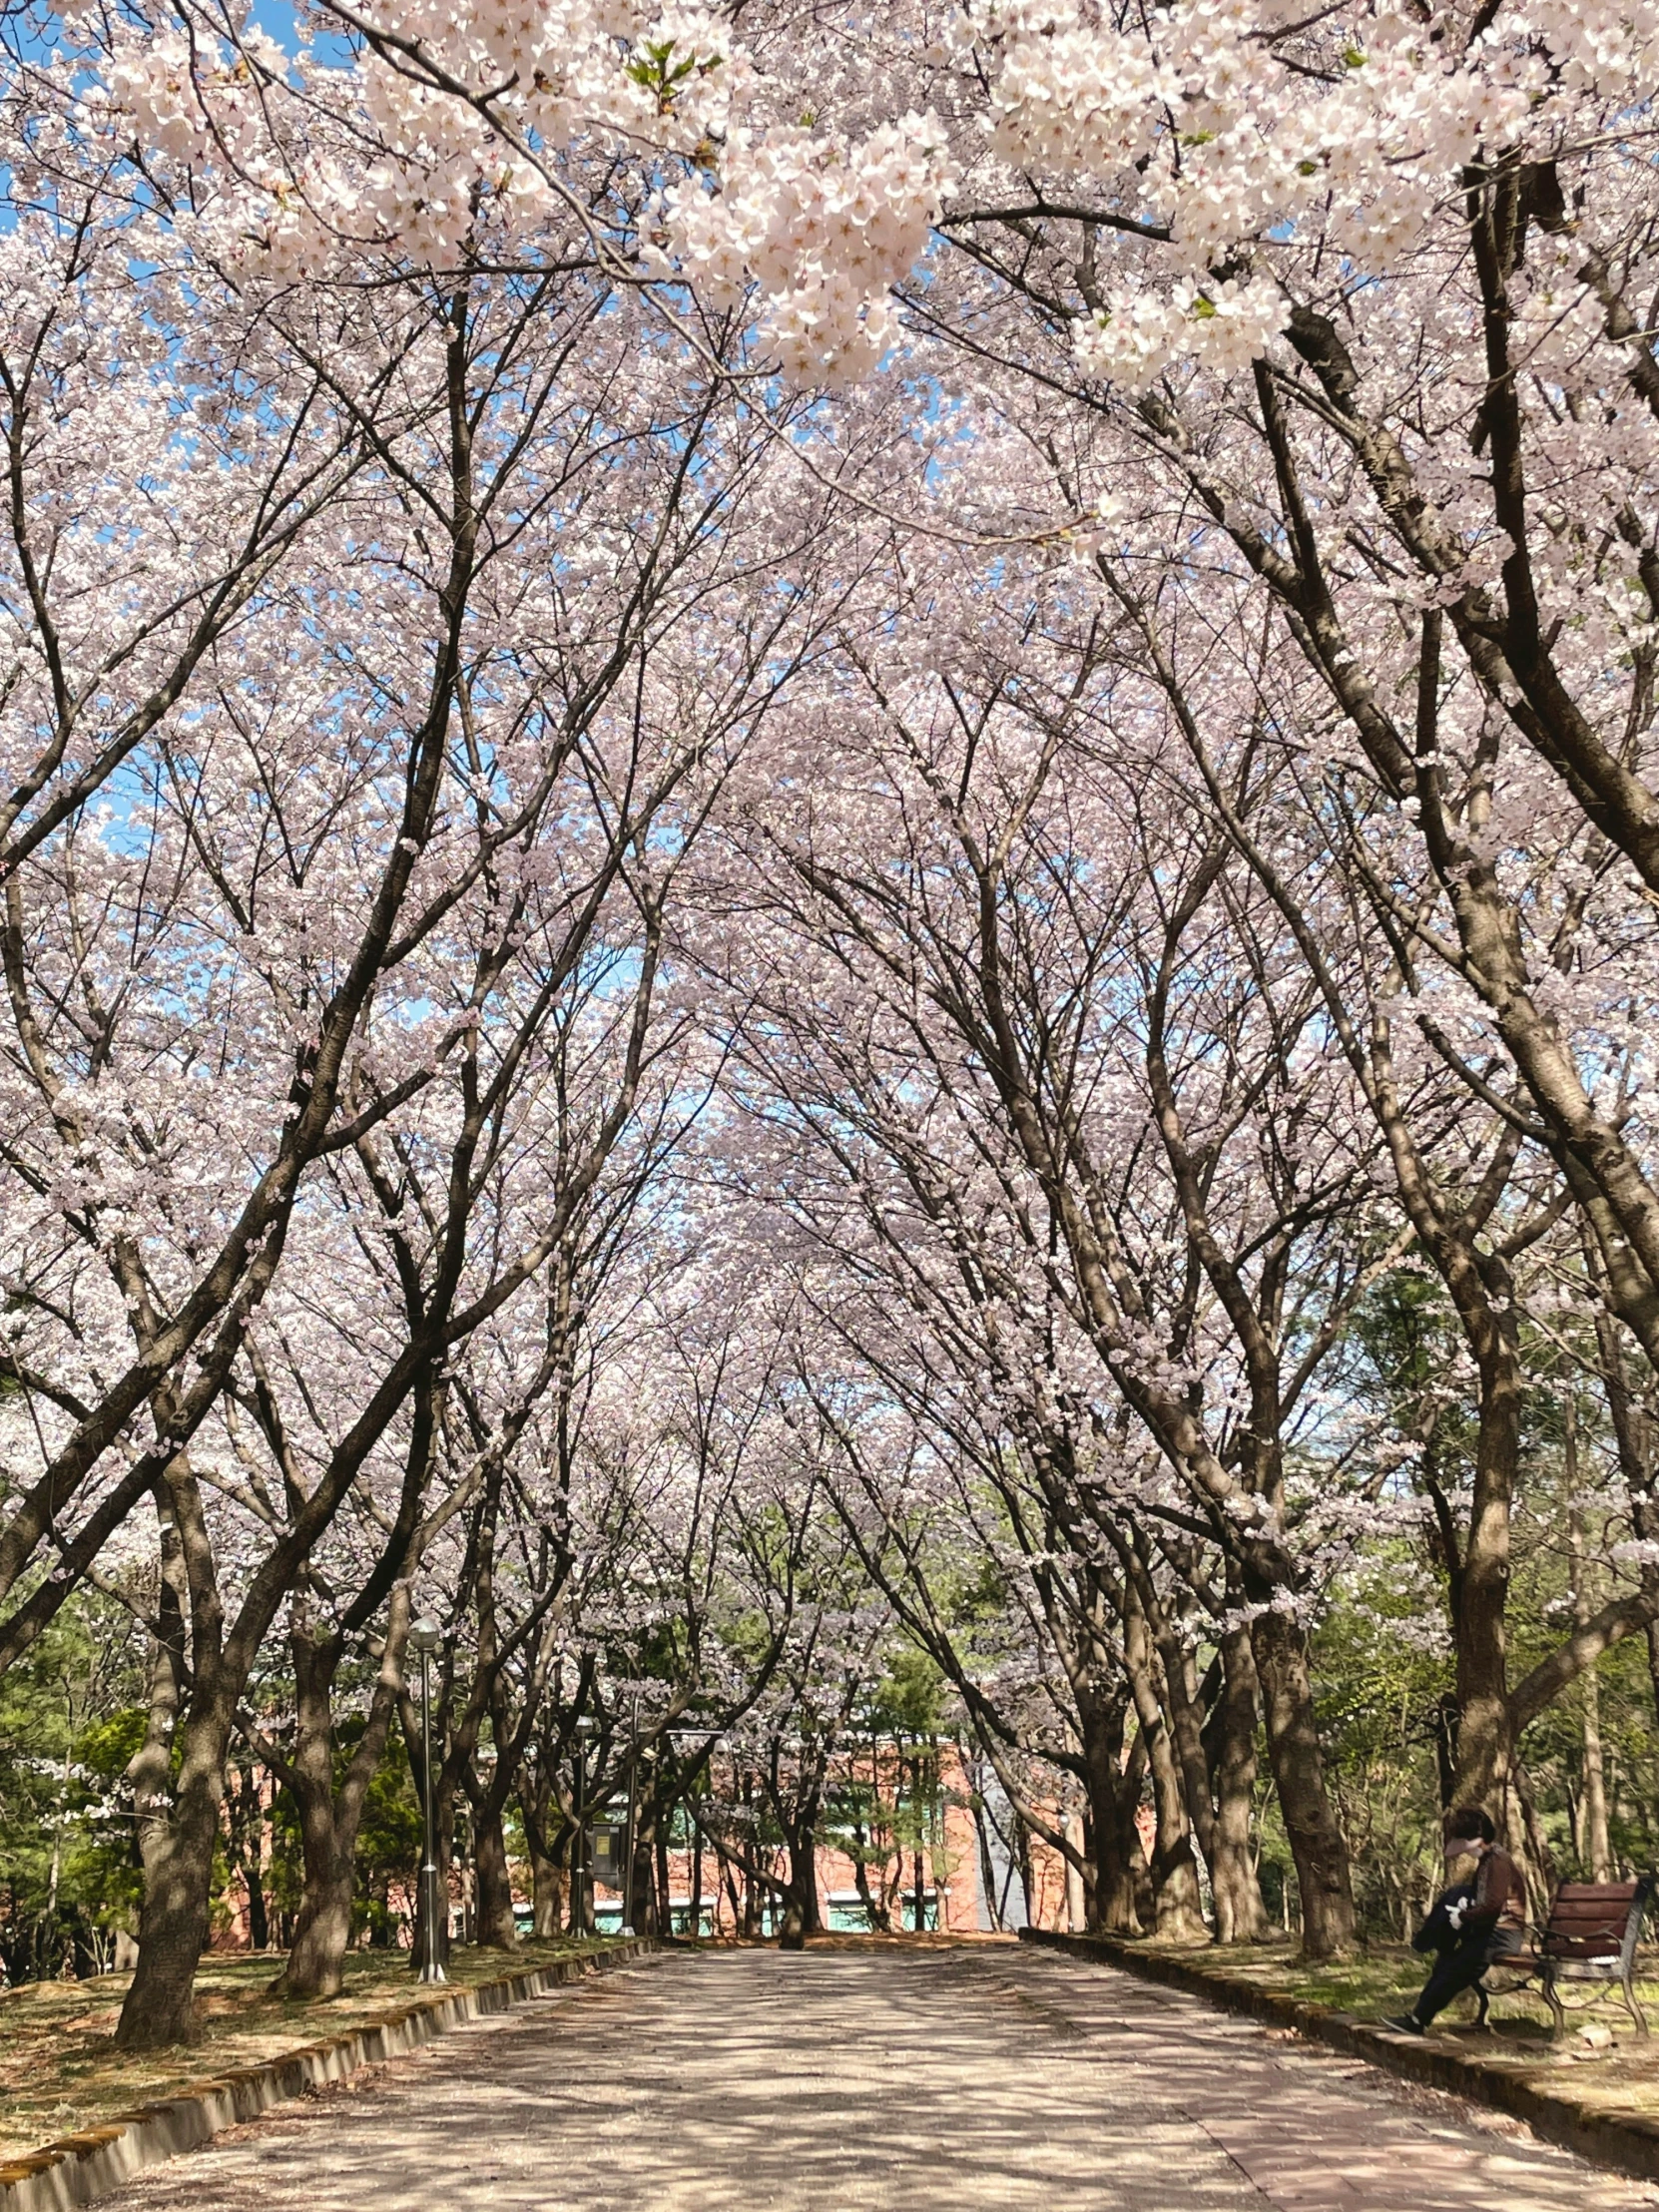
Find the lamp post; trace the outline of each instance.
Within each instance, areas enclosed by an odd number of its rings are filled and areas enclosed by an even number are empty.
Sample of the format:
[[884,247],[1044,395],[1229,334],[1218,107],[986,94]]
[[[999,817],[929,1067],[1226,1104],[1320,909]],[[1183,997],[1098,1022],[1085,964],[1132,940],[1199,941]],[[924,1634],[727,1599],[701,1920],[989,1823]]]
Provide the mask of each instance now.
[[576,1911],[579,1935],[585,1936],[594,1933],[590,1877],[588,1864],[586,1739],[594,1732],[596,1725],[591,1716],[583,1715],[575,1723],[576,1744],[575,1749],[577,1836]]
[[628,1770],[627,1801],[626,1851],[623,1875],[623,1898],[621,1935],[625,1937],[633,1937],[632,1913],[635,1883],[636,1783],[639,1742],[639,1700],[637,1695],[633,1698]]
[[423,1846],[420,1900],[424,1934],[418,1979],[423,1983],[443,1983],[446,1978],[441,1958],[438,1925],[439,1896],[436,1857],[430,1738],[430,1657],[442,1642],[439,1624],[430,1617],[422,1617],[410,1625],[409,1644],[421,1657]]

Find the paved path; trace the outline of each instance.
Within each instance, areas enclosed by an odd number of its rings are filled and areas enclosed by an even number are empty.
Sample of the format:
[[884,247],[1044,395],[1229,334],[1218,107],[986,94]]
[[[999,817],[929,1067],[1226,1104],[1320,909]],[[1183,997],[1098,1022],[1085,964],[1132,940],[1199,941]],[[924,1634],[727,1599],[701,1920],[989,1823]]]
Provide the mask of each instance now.
[[1317,2212],[1343,2207],[1370,2212],[1626,2212],[1659,2205],[1659,2191],[1599,2173],[1495,2120],[1488,2127],[1365,2067],[1104,1968],[1002,1944],[672,1953],[458,2030],[425,2051],[237,2130],[103,2203],[110,2212],[961,2212],[1043,2207],[1043,2212]]

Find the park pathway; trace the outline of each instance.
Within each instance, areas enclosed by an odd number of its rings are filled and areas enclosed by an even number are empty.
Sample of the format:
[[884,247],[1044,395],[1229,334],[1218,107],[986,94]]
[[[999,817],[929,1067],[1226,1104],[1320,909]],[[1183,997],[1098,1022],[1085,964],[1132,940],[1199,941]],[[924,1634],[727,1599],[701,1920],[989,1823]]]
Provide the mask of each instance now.
[[969,2212],[1041,2206],[1044,2212],[1320,2212],[1341,2206],[1371,2212],[1622,2212],[1659,2205],[1659,2190],[1615,2178],[1343,2059],[1107,1969],[1004,1943],[672,1953],[460,2029],[424,2051],[236,2130],[103,2202],[109,2212]]

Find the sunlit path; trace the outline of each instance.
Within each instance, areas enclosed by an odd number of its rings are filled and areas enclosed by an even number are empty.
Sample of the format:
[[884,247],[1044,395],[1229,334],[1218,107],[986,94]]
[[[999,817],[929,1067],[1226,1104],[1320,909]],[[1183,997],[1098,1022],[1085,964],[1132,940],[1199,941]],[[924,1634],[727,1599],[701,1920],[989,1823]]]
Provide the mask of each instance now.
[[188,2207],[190,2212],[701,2212],[733,2206],[819,2212],[869,2206],[924,2212],[1007,2206],[1074,2212],[1230,2212],[1236,2207],[1427,2212],[1500,2205],[1513,2212],[1613,2212],[1659,2204],[1659,2191],[1594,2172],[1562,2153],[1415,2108],[1388,2082],[1355,2063],[1273,2039],[1260,2028],[1100,1968],[993,1944],[934,1949],[850,1948],[675,1954],[472,2027],[343,2091],[280,2112],[105,2201],[109,2208]]

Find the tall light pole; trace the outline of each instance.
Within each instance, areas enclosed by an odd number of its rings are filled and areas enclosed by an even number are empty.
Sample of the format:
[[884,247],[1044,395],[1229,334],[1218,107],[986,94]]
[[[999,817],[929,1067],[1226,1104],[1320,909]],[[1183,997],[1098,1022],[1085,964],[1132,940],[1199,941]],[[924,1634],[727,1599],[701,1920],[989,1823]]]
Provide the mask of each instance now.
[[423,1939],[418,1978],[423,1983],[443,1983],[446,1977],[442,1963],[438,1928],[439,1894],[435,1847],[435,1833],[430,1736],[430,1656],[441,1644],[441,1629],[434,1619],[424,1616],[410,1625],[409,1646],[419,1654],[421,1667],[423,1843],[423,1862],[420,1873]]
[[579,1934],[584,1937],[594,1933],[590,1872],[588,1863],[586,1739],[595,1732],[596,1724],[591,1716],[583,1715],[576,1720],[574,1754],[576,1778],[577,1851],[576,1856],[576,1912]]
[[627,1802],[626,1852],[623,1874],[623,1898],[621,1935],[625,1937],[633,1937],[632,1914],[635,1883],[636,1781],[639,1740],[639,1700],[637,1695],[633,1698],[628,1771]]

